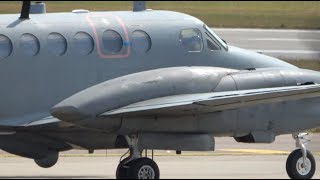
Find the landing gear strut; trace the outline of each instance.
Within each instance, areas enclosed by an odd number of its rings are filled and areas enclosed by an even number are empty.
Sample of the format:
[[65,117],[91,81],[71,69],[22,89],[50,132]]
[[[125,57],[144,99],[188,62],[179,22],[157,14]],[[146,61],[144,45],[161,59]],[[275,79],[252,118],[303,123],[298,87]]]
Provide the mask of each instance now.
[[142,158],[142,150],[139,149],[138,144],[138,136],[134,135],[136,136],[127,136],[126,138],[129,145],[130,155],[130,156],[121,161],[119,165],[118,166],[116,173],[116,179],[158,179],[160,178],[160,174],[159,169],[157,165],[152,159],[146,158]]
[[310,179],[312,178],[314,174],[316,169],[316,165],[314,157],[311,152],[306,149],[305,144],[306,144],[311,140],[309,140],[304,137],[308,135],[307,133],[299,133],[291,135],[293,136],[293,137],[296,141],[296,147],[299,149],[294,150],[289,156],[286,163],[286,169],[288,176],[292,179]]

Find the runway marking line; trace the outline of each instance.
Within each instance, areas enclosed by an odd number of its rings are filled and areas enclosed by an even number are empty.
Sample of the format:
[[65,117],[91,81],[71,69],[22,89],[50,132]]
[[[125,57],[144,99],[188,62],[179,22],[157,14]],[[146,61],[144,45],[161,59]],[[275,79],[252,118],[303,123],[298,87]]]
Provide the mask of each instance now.
[[291,153],[288,151],[271,150],[259,149],[220,149],[221,151],[234,152],[247,153],[254,154],[258,154],[275,155],[279,154],[280,155],[286,155]]
[[215,31],[228,31],[245,32],[267,32],[272,33],[276,32],[285,33],[320,33],[320,31],[318,30],[309,30],[303,29],[305,30],[293,29],[272,29],[254,28],[210,28],[213,29]]

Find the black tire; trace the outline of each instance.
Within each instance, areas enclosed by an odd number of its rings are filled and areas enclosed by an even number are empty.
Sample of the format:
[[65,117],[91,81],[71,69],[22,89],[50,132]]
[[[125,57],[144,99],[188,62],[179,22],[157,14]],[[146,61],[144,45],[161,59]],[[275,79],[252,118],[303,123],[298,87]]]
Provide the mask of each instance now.
[[129,164],[126,165],[125,162],[130,158],[128,157],[126,158],[120,162],[117,168],[116,173],[116,179],[128,179],[128,174]]
[[54,166],[57,162],[59,158],[59,153],[60,152],[56,151],[53,150],[49,152],[46,157],[39,159],[34,159],[35,163],[40,167],[45,168],[49,168]]
[[150,179],[159,179],[160,177],[160,173],[158,165],[152,160],[148,158],[139,158],[129,163],[130,168],[129,171],[129,178],[132,179],[139,179],[139,173],[143,171],[142,167],[143,168],[146,168],[153,171],[153,172],[148,175],[153,176],[148,178]]
[[[309,161],[311,165],[310,171],[305,173],[308,173],[306,174],[301,174],[298,169],[297,169],[299,165],[298,164],[299,159],[302,158],[302,153],[300,149],[297,149],[291,153],[288,157],[286,164],[286,169],[288,176],[292,179],[311,179],[313,176],[315,172],[316,168],[316,163],[314,157],[310,151],[307,151],[307,161]],[[301,160],[300,161],[301,163]]]

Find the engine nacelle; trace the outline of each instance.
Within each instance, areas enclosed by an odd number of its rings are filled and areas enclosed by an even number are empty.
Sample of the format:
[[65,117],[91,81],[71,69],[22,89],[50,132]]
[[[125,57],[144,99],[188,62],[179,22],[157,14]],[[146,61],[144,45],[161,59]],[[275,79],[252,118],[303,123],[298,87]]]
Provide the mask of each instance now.
[[238,72],[236,70],[212,67],[176,67],[174,68],[167,68],[148,71],[132,74],[107,81],[82,91],[74,95],[53,107],[51,113],[53,116],[61,120],[77,124],[78,121],[89,119],[95,119],[96,116],[108,111],[134,103],[155,98],[183,94],[206,93],[214,90],[222,78],[233,72]]

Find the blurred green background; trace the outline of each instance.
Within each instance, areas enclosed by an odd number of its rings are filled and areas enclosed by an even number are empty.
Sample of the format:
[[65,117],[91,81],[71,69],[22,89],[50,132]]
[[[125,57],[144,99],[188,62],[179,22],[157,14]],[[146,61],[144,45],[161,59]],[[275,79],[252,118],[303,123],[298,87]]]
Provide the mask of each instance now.
[[[219,27],[230,27],[253,28],[288,28],[311,29],[320,29],[320,1],[215,1],[147,1],[147,8],[158,10],[167,10],[183,12],[197,17],[210,26]],[[47,5],[47,12],[69,12],[75,9],[87,9],[91,11],[103,11],[126,10],[132,10],[133,1],[47,1],[49,2],[44,1]],[[0,4],[0,13],[20,13],[21,1],[2,1]]]

